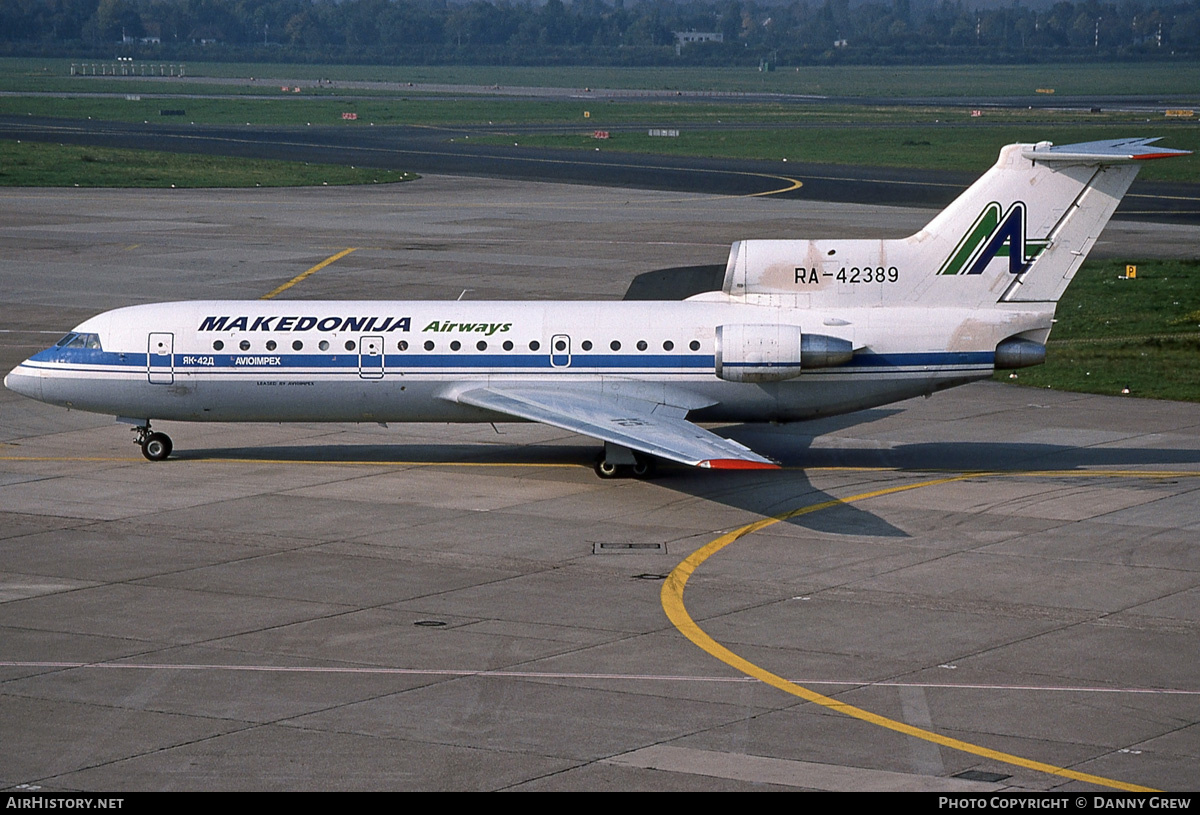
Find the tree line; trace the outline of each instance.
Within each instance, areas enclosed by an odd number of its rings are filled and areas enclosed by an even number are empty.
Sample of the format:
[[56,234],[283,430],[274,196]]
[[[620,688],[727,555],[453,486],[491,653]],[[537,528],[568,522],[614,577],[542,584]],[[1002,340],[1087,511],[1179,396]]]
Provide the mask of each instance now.
[[[725,65],[886,64],[1187,58],[1200,54],[1200,0],[1078,0],[1034,8],[1015,1],[1006,8],[973,9],[960,0],[867,0],[852,6],[848,0],[585,0],[536,2],[507,0],[183,0],[0,0],[0,53],[101,59],[123,54],[141,59],[186,59],[417,64],[496,64]],[[680,42],[679,31],[721,35],[706,42]]]

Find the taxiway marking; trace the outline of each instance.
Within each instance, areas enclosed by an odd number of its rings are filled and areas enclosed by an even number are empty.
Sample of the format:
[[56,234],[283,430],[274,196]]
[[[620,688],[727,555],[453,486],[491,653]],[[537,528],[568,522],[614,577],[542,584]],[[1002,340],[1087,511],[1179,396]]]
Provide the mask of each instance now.
[[[664,682],[738,684],[754,683],[759,680],[749,676],[602,673],[558,671],[525,671],[490,669],[359,667],[303,665],[284,666],[207,663],[163,663],[0,660],[0,668],[153,670],[350,675],[368,674],[531,679],[557,679],[608,680],[626,682]],[[1199,690],[1152,688],[1120,688],[1101,686],[1056,686],[898,682],[861,680],[795,679],[797,683],[858,688],[868,684],[878,687],[893,687],[901,689],[1011,690],[1028,691],[1113,694],[1198,696]]]
[[259,299],[266,300],[271,299],[306,279],[308,277],[320,270],[353,252],[356,251],[357,247],[350,247],[327,258],[296,277],[281,285],[264,295]]
[[[697,550],[671,572],[661,591],[661,603],[670,621],[682,634],[707,653],[746,674],[789,694],[874,725],[947,747],[1027,769],[1126,791],[1153,792],[1154,789],[1056,766],[995,750],[904,723],[843,702],[787,680],[745,659],[714,640],[692,619],[683,602],[683,596],[688,580],[700,566],[717,553],[744,537],[777,523],[830,508],[892,494],[982,477],[1015,476],[1118,475],[1114,472],[1047,471],[1016,471],[1012,472],[973,472],[861,493],[842,499],[824,501],[750,523],[723,535]],[[1150,471],[1121,471],[1127,477],[1200,476],[1197,472],[1167,474]]]

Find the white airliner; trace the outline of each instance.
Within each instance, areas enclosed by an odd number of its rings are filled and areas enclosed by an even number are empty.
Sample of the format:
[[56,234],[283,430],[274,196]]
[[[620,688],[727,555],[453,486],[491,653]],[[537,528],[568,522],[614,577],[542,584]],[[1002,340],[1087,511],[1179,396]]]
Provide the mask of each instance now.
[[673,302],[560,302],[198,301],[135,306],[110,311],[85,321],[56,344],[18,365],[4,380],[9,389],[51,404],[112,415],[134,426],[145,458],[165,460],[173,448],[168,436],[150,429],[151,420],[242,422],[540,422],[604,441],[597,474],[649,476],[657,459],[716,469],[775,468],[776,462],[693,422],[794,421],[874,407],[988,377],[996,370],[1041,364],[1058,300],[1136,175],[1142,160],[1188,154],[1150,146],[1153,138],[1054,146],[1048,142],[1005,146],[996,165],[917,234],[896,240],[745,240],[732,245],[722,289]]

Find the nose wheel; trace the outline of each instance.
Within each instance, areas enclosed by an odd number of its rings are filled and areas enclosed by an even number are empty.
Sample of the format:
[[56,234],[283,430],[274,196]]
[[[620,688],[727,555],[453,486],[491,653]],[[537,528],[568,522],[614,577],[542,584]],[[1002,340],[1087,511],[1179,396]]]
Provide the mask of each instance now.
[[170,437],[164,433],[151,431],[149,421],[144,425],[132,428],[136,435],[135,441],[140,447],[143,455],[148,461],[162,461],[167,459],[171,454],[173,447]]

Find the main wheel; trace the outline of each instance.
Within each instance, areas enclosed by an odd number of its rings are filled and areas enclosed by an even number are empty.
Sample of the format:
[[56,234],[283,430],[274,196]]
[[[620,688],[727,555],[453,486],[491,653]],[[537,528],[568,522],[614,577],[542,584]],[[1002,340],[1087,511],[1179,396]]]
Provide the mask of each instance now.
[[639,479],[650,479],[654,477],[656,473],[656,460],[650,457],[639,455],[636,462],[632,468],[632,472],[633,476]]
[[151,461],[161,461],[167,459],[173,450],[171,439],[165,433],[150,433],[140,447],[145,458]]
[[596,473],[600,478],[605,479],[616,478],[619,474],[621,469],[618,465],[611,463],[602,457],[596,460],[594,468]]

